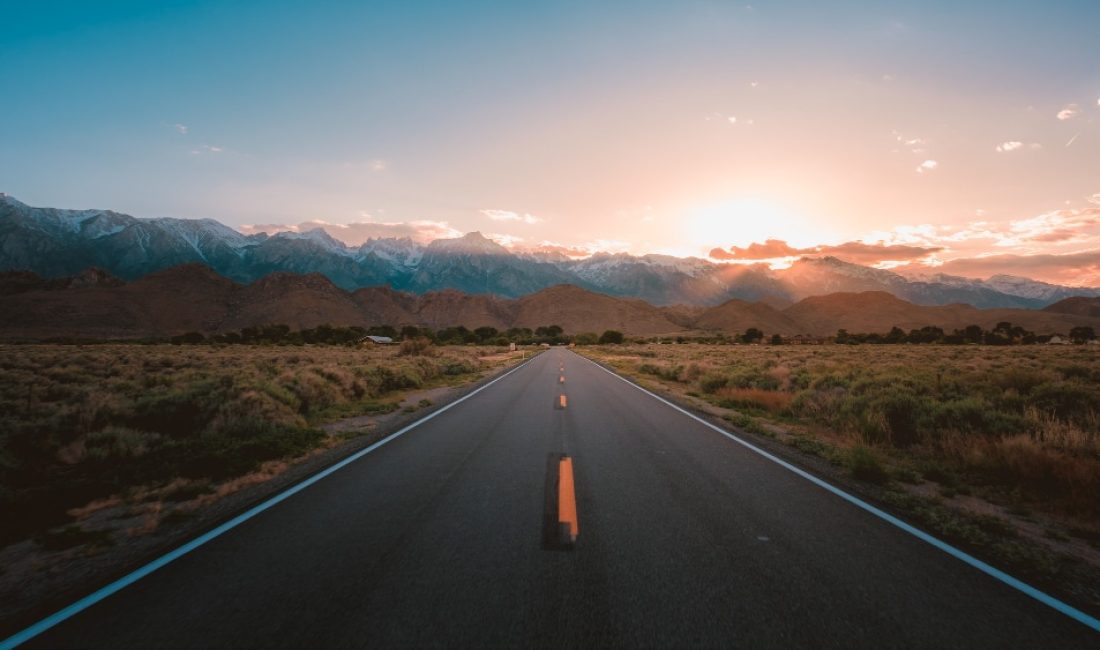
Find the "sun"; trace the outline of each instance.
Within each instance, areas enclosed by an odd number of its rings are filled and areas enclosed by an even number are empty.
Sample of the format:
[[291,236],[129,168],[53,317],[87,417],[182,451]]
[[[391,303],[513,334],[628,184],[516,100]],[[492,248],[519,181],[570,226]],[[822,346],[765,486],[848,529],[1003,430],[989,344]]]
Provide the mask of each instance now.
[[691,244],[702,248],[725,247],[733,245],[746,246],[754,242],[763,242],[769,239],[780,239],[795,245],[816,245],[817,228],[805,218],[799,216],[778,202],[755,198],[742,198],[708,205],[689,212],[685,225],[685,233]]

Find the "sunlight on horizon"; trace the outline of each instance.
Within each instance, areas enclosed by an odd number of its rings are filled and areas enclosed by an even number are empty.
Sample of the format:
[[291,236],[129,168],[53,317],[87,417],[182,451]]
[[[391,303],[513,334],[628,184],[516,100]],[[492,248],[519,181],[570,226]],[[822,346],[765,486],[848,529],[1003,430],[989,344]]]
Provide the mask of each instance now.
[[770,239],[782,239],[794,246],[811,246],[836,238],[836,234],[815,224],[788,206],[769,198],[755,197],[742,197],[707,205],[691,210],[685,220],[684,230],[690,246],[709,249],[718,241],[726,245],[745,246]]

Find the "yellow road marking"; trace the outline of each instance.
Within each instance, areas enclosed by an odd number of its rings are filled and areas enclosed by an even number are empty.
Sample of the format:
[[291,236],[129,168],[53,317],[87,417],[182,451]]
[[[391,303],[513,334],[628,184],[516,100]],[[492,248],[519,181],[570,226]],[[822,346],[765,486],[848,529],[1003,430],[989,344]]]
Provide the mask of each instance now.
[[559,499],[558,520],[563,536],[563,540],[573,544],[576,540],[579,532],[575,495],[573,467],[571,457],[565,456],[559,460]]
[[564,375],[561,375],[559,378],[559,383],[564,383],[565,381]]
[[567,407],[567,399],[566,395],[562,394],[561,394],[559,398],[559,404],[560,408],[564,408],[563,409]]

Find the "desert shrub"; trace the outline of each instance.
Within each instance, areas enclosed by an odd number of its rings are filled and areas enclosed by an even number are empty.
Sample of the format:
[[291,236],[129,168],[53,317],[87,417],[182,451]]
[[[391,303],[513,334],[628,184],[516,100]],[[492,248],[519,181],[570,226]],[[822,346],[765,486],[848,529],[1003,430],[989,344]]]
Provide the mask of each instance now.
[[448,359],[442,364],[441,369],[442,374],[450,376],[455,376],[477,372],[478,368],[474,363],[466,359]]
[[853,477],[860,480],[879,485],[888,484],[890,477],[889,473],[882,464],[878,456],[869,448],[861,445],[853,447],[849,452],[847,459],[849,469]]
[[1035,388],[1051,379],[1051,374],[1036,369],[1016,367],[1011,367],[998,371],[987,379],[993,384],[1004,390],[1013,390],[1022,395],[1027,395]]
[[1100,473],[1096,472],[1094,462],[1045,447],[1026,434],[999,439],[973,439],[961,442],[952,449],[971,471],[978,472],[988,480],[1020,490],[1025,500],[1051,504],[1063,512],[1093,517],[1100,516],[1100,502],[1095,498],[1100,492]]
[[1095,419],[1100,410],[1100,393],[1095,386],[1089,387],[1077,381],[1047,382],[1035,387],[1028,399],[1029,405],[1064,421],[1079,424],[1085,424]]
[[724,375],[717,373],[707,373],[699,379],[698,384],[701,391],[707,394],[714,394],[718,390],[728,384],[728,378]]
[[897,390],[890,390],[875,397],[867,405],[866,431],[877,436],[883,434],[894,446],[905,447],[921,442],[928,410],[928,403],[908,392]]
[[232,377],[226,377],[221,380],[206,380],[193,383],[181,389],[162,389],[139,397],[135,402],[133,415],[126,424],[137,430],[150,431],[176,437],[180,437],[197,434],[213,416],[219,404],[228,398],[226,383],[232,383]]
[[751,388],[774,391],[780,389],[780,380],[766,372],[762,369],[753,367],[736,367],[727,375],[728,385],[733,387],[745,389]]
[[400,344],[398,351],[398,356],[434,356],[435,350],[430,339],[426,337],[420,336],[419,337],[403,340]]
[[123,462],[139,458],[147,453],[161,442],[163,438],[162,434],[145,432],[121,427],[112,426],[90,434],[84,440],[84,454],[83,459],[91,463],[114,463]]
[[776,414],[788,412],[794,396],[786,392],[771,391],[754,388],[740,388],[726,387],[718,390],[716,394],[719,399],[719,405],[729,408],[740,408],[761,409]]
[[944,430],[975,434],[1008,435],[1019,433],[1025,430],[1027,425],[1022,417],[1014,413],[999,410],[982,400],[974,398],[966,398],[933,404],[929,415],[928,434],[935,435]]

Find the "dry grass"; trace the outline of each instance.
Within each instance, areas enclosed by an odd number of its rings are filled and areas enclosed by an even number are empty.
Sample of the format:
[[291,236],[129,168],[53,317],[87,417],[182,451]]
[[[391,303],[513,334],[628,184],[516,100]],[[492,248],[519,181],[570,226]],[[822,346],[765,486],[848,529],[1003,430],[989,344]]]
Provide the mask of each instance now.
[[[308,347],[121,345],[82,346],[46,345],[0,345],[0,521],[0,544],[9,543],[90,514],[121,496],[127,501],[180,501],[210,491],[209,498],[267,476],[273,465],[330,443],[318,425],[340,418],[396,410],[405,392],[470,381],[501,361],[483,359],[497,348],[451,347],[419,349],[413,354],[394,345],[365,348],[322,346]],[[136,527],[138,533],[156,525],[147,521]],[[160,513],[142,513],[151,522]]]
[[[1093,346],[1052,347],[917,346],[751,346],[653,344],[591,348],[588,352],[627,373],[653,376],[675,391],[693,394],[731,412],[730,420],[748,426],[757,416],[797,430],[796,446],[832,445],[861,475],[882,477],[868,469],[878,461],[905,480],[934,480],[949,490],[971,490],[1014,508],[1027,508],[1070,519],[1074,524],[1100,531],[1100,407],[1100,352]],[[849,459],[858,448],[858,464]]]

